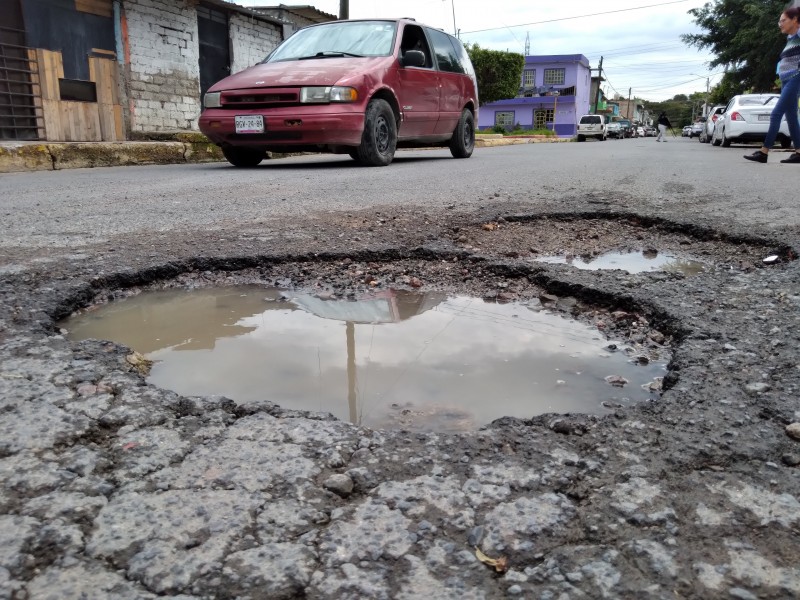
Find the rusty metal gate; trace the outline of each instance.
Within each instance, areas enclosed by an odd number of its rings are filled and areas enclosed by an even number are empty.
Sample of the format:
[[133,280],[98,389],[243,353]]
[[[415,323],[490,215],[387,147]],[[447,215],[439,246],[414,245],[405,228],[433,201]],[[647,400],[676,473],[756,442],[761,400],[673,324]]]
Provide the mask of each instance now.
[[36,59],[25,45],[25,35],[21,12],[17,1],[1,0],[0,5],[5,16],[11,16],[7,23],[12,26],[0,26],[0,140],[38,140],[44,137],[44,123]]

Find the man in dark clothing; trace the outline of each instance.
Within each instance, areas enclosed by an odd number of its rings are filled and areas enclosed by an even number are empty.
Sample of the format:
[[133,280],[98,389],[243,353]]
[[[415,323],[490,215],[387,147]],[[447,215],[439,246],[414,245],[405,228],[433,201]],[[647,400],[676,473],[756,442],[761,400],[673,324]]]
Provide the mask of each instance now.
[[671,124],[665,112],[662,112],[659,116],[657,122],[658,127],[659,131],[658,135],[656,139],[657,142],[667,142],[666,136],[666,132],[667,128],[672,128]]

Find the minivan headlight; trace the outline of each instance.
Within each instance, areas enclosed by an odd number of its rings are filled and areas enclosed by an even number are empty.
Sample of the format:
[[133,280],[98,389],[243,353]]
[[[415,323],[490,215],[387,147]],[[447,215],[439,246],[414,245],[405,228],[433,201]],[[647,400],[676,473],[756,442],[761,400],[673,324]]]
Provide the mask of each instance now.
[[217,108],[221,107],[221,92],[214,92],[212,93],[206,93],[204,97],[204,101],[203,103],[205,108]]
[[312,87],[303,87],[300,91],[300,103],[319,103],[342,102],[355,102],[358,98],[358,94],[355,88],[339,86],[316,86]]

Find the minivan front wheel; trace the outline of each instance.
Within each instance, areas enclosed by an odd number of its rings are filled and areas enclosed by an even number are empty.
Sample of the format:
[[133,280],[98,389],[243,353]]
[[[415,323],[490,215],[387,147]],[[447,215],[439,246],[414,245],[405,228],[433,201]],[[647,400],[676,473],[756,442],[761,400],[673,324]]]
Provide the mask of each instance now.
[[388,166],[392,161],[395,153],[397,142],[397,126],[392,109],[386,100],[374,99],[369,102],[365,114],[365,120],[361,143],[358,149],[358,160],[365,165],[374,166]]
[[451,154],[455,158],[468,158],[472,155],[475,144],[475,131],[474,116],[470,110],[464,109],[461,115],[458,123],[454,131],[449,145]]
[[225,158],[234,166],[242,168],[249,168],[259,165],[266,156],[266,151],[250,148],[234,147],[228,146],[222,148],[222,152]]

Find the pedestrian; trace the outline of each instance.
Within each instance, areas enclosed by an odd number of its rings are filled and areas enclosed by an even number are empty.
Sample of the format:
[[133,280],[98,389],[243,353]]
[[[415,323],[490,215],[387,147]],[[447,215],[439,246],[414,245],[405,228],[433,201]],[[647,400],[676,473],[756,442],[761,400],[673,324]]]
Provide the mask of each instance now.
[[667,128],[672,128],[671,124],[665,112],[661,112],[657,120],[657,124],[659,131],[658,135],[656,139],[657,142],[667,142],[666,136],[666,132]]
[[765,164],[768,159],[768,154],[777,137],[782,119],[785,116],[795,151],[786,159],[779,162],[784,163],[795,163],[800,164],[800,123],[798,119],[798,100],[800,96],[800,34],[800,7],[794,6],[783,11],[778,23],[782,33],[788,36],[786,45],[780,55],[777,70],[781,83],[781,94],[771,113],[769,126],[765,139],[761,148],[750,155],[745,155],[744,159]]

